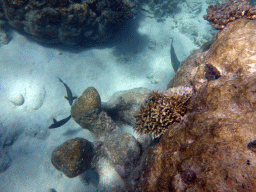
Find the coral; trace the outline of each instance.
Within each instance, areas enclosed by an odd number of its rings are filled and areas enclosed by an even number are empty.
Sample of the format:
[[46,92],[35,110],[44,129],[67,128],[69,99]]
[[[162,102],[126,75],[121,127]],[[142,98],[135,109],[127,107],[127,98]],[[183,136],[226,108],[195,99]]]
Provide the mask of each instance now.
[[146,165],[139,180],[138,185],[129,191],[149,192],[158,191],[178,191],[182,192],[195,191],[199,192],[212,191],[239,191],[244,192],[255,191],[256,187],[256,172],[255,165],[256,155],[255,151],[256,145],[255,137],[256,133],[255,125],[256,121],[256,59],[255,55],[256,49],[255,40],[256,20],[240,19],[229,24],[229,26],[218,33],[215,41],[205,53],[198,67],[190,74],[193,87],[193,93],[187,106],[186,118],[181,124],[176,124],[163,135],[158,143],[149,150],[144,163]]
[[119,128],[111,118],[105,111],[101,111],[101,102],[100,97],[96,89],[92,87],[88,87],[82,94],[75,102],[71,109],[71,114],[76,123],[77,123],[82,127],[89,130],[96,135],[97,138],[104,143],[104,146],[109,158],[114,164],[125,165],[129,164],[137,159],[140,153],[140,148],[138,143],[135,138],[131,135],[127,134],[121,132]]
[[149,89],[140,87],[141,88],[136,88],[128,90],[116,92],[110,99],[107,103],[103,103],[104,112],[105,111],[114,118],[117,118],[131,125],[133,124],[134,119],[133,115],[134,113],[140,106],[145,100],[147,98],[151,91]]
[[[185,1],[183,0],[149,0],[144,0],[144,3],[149,6],[150,10],[150,12],[152,12],[154,16],[157,20],[158,21],[164,21],[167,17],[172,15],[179,2]],[[148,11],[147,9],[146,11]]]
[[134,16],[137,11],[138,5],[136,0],[77,0],[51,0],[53,1],[45,0],[2,0],[2,7],[0,7],[0,14],[2,8],[6,18],[11,26],[21,31],[29,34],[33,38],[41,42],[56,43],[63,43],[71,45],[88,45],[91,43],[100,42],[104,42],[115,36],[116,33],[121,30],[120,27],[123,23]]
[[178,87],[170,89],[165,92],[153,91],[151,93],[147,99],[135,113],[134,116],[134,130],[140,134],[151,134],[155,137],[159,136],[165,132],[171,127],[174,122],[180,122],[182,118],[186,112],[186,105],[188,100],[192,94],[192,89],[188,87]]
[[207,15],[204,16],[204,19],[208,20],[212,26],[216,29],[222,29],[229,23],[237,19],[242,18],[252,19],[256,19],[256,7],[250,7],[249,3],[245,0],[237,0],[239,1],[233,0],[229,0],[226,4],[210,5],[207,9]]
[[126,133],[118,132],[112,132],[111,135],[107,136],[103,139],[106,150],[109,158],[115,164],[124,166],[131,165],[131,163],[137,160],[140,154],[140,148],[137,141],[136,140],[132,135]]
[[80,97],[76,100],[71,108],[71,113],[72,117],[75,121],[77,123],[82,127],[88,129],[97,135],[97,128],[95,131],[94,123],[98,117],[98,116],[101,111],[101,101],[100,96],[96,89],[92,87],[89,87],[84,91]]
[[9,100],[13,105],[18,106],[22,105],[24,102],[24,98],[22,94],[20,92],[16,91],[17,92],[12,92],[9,97]]

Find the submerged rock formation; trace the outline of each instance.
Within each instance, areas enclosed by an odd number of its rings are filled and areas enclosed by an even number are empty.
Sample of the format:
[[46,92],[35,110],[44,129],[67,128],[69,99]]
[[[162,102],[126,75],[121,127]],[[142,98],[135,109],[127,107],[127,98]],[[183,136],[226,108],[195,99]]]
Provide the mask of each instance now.
[[79,138],[74,138],[76,139],[71,139],[59,146],[54,150],[51,157],[51,161],[53,165],[57,170],[61,171],[67,176],[71,178],[75,177],[88,170],[91,168],[91,162],[93,158],[94,153],[93,150],[93,144],[86,140],[87,139]]
[[134,16],[137,10],[138,5],[136,0],[74,0],[50,0],[52,1],[44,0],[1,0],[3,5],[0,8],[4,10],[4,14],[10,25],[15,28],[30,35],[34,39],[44,42],[55,43],[62,43],[72,45],[89,45],[90,43],[103,42],[108,40],[117,34],[120,29],[118,26]]
[[255,125],[256,121],[256,57],[255,59],[256,46],[254,42],[256,41],[256,21],[243,19],[239,19],[227,25],[222,31],[218,33],[216,40],[211,46],[209,50],[203,53],[203,58],[198,59],[199,65],[190,74],[190,84],[194,87],[194,92],[188,105],[188,111],[183,122],[179,124],[176,124],[163,135],[158,144],[148,151],[145,160],[145,167],[137,184],[129,191],[143,191],[147,192],[160,191],[196,191],[200,192],[209,191],[256,191],[256,169],[255,165],[256,159],[255,147],[256,133]]
[[122,133],[120,129],[106,112],[101,111],[101,102],[100,97],[96,89],[92,87],[88,87],[83,93],[75,102],[71,109],[71,114],[73,119],[82,127],[89,130],[96,135],[99,140],[103,142],[106,152],[113,163],[117,165],[125,166],[131,162],[137,159],[140,153],[140,148],[137,141],[133,136],[128,134]]

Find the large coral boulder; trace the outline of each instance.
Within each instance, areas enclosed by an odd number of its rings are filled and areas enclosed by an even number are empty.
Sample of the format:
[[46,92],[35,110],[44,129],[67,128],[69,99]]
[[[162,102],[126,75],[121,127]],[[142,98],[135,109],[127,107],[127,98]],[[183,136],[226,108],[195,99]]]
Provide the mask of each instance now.
[[11,26],[30,35],[33,38],[43,42],[58,43],[63,43],[71,45],[87,45],[96,42],[103,42],[116,35],[120,29],[118,26],[134,16],[137,10],[138,5],[136,0],[50,0],[2,0],[2,7],[0,7],[0,12],[2,8],[6,18]]
[[229,24],[217,35],[217,39],[206,53],[202,62],[192,73],[191,78],[191,82],[194,88],[194,92],[188,106],[188,112],[186,116],[180,124],[176,124],[163,135],[159,142],[153,149],[148,152],[146,159],[147,164],[137,185],[132,191],[196,191],[200,192],[211,191],[256,191],[256,149],[256,131],[255,127],[256,121],[256,59],[255,55],[256,49],[256,21],[246,20],[238,20]]
[[[106,155],[111,161],[114,164],[123,168],[130,165],[137,160],[140,154],[141,149],[139,144],[133,136],[128,134],[122,133],[120,129],[106,112],[102,110],[100,97],[98,91],[92,87],[88,87],[82,94],[75,102],[71,109],[71,114],[73,119],[83,128],[87,129],[93,133],[94,133],[98,140],[102,142],[102,148],[104,148]],[[122,171],[124,176],[128,172],[126,168],[126,170]]]

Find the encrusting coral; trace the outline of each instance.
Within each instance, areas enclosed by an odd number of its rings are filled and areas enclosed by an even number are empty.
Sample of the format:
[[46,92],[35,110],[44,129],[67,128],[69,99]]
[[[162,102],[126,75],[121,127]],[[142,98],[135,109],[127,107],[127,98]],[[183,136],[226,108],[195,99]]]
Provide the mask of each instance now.
[[248,0],[237,0],[239,1],[233,0],[229,0],[226,4],[210,5],[207,9],[207,15],[204,16],[204,19],[208,20],[213,28],[218,29],[223,29],[228,23],[240,18],[255,19],[256,19],[256,7],[250,7],[249,2],[246,1]]
[[134,130],[140,134],[151,134],[155,137],[159,136],[165,132],[171,127],[173,123],[181,121],[186,112],[186,105],[188,100],[192,94],[192,88],[186,87],[180,87],[172,88],[164,92],[156,91],[152,91],[148,98],[134,114],[134,127],[133,125]]
[[[255,42],[256,36],[256,20],[239,19],[229,24],[230,25],[218,33],[216,38],[208,50],[203,53],[198,52],[199,55],[195,56],[195,60],[189,58],[191,62],[187,62],[183,67],[189,66],[195,61],[199,63],[197,67],[190,71],[190,75],[181,74],[180,79],[186,75],[190,77],[190,83],[193,87],[193,94],[189,100],[187,107],[186,118],[180,123],[175,123],[161,138],[158,143],[150,148],[145,156],[144,168],[141,170],[141,174],[135,186],[129,191],[150,192],[169,191],[190,192],[194,191],[199,192],[218,191],[227,192],[231,191],[248,192],[256,191],[256,171],[255,167],[256,157],[256,143],[255,139],[256,131],[255,127],[256,119],[256,56],[255,58],[256,46]],[[184,85],[186,81],[179,81],[180,83],[175,83],[176,86]]]

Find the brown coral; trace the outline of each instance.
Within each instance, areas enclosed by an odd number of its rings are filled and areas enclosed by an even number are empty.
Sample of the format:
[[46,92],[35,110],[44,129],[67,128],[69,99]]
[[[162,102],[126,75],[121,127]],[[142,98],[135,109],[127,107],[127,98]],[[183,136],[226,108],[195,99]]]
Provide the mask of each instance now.
[[165,132],[171,127],[174,122],[180,122],[186,111],[186,104],[192,93],[192,89],[188,87],[176,87],[178,88],[173,88],[166,91],[167,92],[152,91],[147,100],[145,101],[134,115],[134,130],[141,134],[146,134],[151,133],[155,138],[159,136]]
[[3,9],[6,18],[11,26],[18,30],[26,33],[38,41],[50,43],[61,43],[65,44],[87,46],[99,42],[105,42],[116,36],[121,29],[121,25],[136,14],[138,6],[138,2],[135,0],[50,0],[1,0],[0,11],[0,18]]
[[76,139],[71,139],[59,146],[52,152],[51,161],[53,166],[58,170],[63,172],[66,176],[71,178],[75,177],[79,175],[90,168],[91,164],[90,166],[93,156],[93,144],[86,140],[87,139],[79,138],[74,138]]
[[204,55],[198,67],[190,75],[194,93],[190,99],[187,108],[186,118],[182,123],[173,125],[161,138],[158,144],[152,147],[145,159],[145,169],[141,170],[142,174],[138,180],[138,186],[130,191],[151,192],[165,191],[189,192],[193,191],[200,192],[212,191],[231,192],[252,192],[256,191],[256,171],[255,167],[256,157],[256,144],[255,139],[256,131],[255,127],[256,119],[256,56],[255,58],[256,47],[255,40],[256,20],[240,19],[229,24],[227,28],[219,32],[215,41]]
[[239,1],[233,0],[228,0],[230,1],[225,3],[227,4],[210,5],[207,9],[207,15],[204,16],[204,19],[208,20],[212,26],[216,29],[223,29],[228,23],[240,18],[255,19],[256,19],[256,7],[250,7],[249,3],[245,0],[237,0]]

